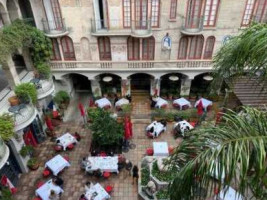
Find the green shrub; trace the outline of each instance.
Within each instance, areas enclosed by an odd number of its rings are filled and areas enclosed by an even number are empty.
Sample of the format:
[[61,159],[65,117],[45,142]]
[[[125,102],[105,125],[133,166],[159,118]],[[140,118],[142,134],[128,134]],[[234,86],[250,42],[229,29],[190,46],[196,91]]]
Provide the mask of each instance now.
[[1,193],[1,197],[0,195],[1,199],[6,200],[13,200],[12,193],[8,187],[6,187],[2,186]]
[[173,168],[168,170],[169,171],[164,172],[160,171],[158,167],[157,162],[154,162],[152,165],[152,175],[158,179],[159,180],[165,182],[169,182],[173,180],[174,180],[175,177],[178,171],[177,168]]
[[32,167],[38,164],[40,162],[36,159],[38,158],[30,158],[27,163],[27,166],[31,168]]
[[94,119],[98,118],[101,112],[101,108],[90,108],[90,106],[87,110],[88,118],[93,121]]
[[165,199],[169,199],[170,198],[169,191],[167,190],[159,190],[156,194],[157,199],[160,200]]
[[31,98],[32,103],[35,104],[37,103],[37,91],[35,85],[31,83],[22,83],[20,84],[15,87],[15,92],[16,96],[21,100],[19,101],[27,103],[30,101]]
[[32,146],[28,145],[24,146],[23,146],[20,151],[20,153],[22,157],[27,157],[25,156],[29,155],[33,154],[34,150],[34,148]]
[[150,179],[150,173],[148,165],[147,167],[142,168],[141,171],[141,185],[146,186],[148,183]]
[[14,135],[14,121],[13,116],[8,114],[9,113],[5,113],[1,115],[0,116],[0,137],[5,141],[7,141],[11,139]]
[[122,105],[121,109],[122,107],[122,112],[125,117],[127,114],[127,116],[131,114],[131,112],[132,108],[130,104],[126,104],[128,105]]
[[36,67],[37,70],[41,79],[49,79],[51,73],[50,66],[46,63],[40,63],[42,64],[38,64]]
[[65,91],[60,91],[58,92],[57,92],[54,98],[55,103],[60,104],[64,103],[68,103],[70,99],[70,98],[69,94]]

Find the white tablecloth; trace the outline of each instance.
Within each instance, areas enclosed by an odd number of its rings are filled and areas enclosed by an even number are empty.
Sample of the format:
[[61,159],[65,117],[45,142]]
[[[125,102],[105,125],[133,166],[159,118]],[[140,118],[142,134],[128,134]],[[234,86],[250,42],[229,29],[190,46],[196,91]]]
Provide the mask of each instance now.
[[52,190],[54,190],[56,194],[62,193],[64,192],[63,189],[58,186],[57,186],[52,183],[52,179],[48,181],[43,185],[35,191],[36,195],[40,197],[43,200],[49,200],[50,192]]
[[63,146],[63,149],[66,150],[67,146],[71,144],[76,143],[78,142],[75,137],[70,134],[71,133],[67,133],[57,138],[57,140],[58,140],[61,142],[56,144]]
[[[101,200],[110,199],[110,195],[105,191],[105,189],[98,183],[96,184],[90,188],[91,189],[87,191],[85,195],[88,200],[91,200],[91,196],[92,197],[94,196],[94,198],[92,199],[97,200]],[[96,195],[95,197],[94,194],[95,192],[96,194]]]
[[156,99],[155,97],[156,105],[155,103],[155,108],[160,108],[165,105],[168,105],[168,102],[164,99],[160,98],[162,97],[157,97]]
[[124,98],[123,98],[119,100],[115,103],[116,108],[118,106],[126,105],[129,104],[129,100]]
[[207,107],[213,104],[213,102],[204,98],[199,99],[195,104],[194,107],[197,107],[200,102],[201,100],[202,102],[203,107],[207,112]]
[[185,130],[189,130],[187,129],[191,130],[195,128],[189,123],[185,120],[178,122],[174,124],[174,130],[179,124],[181,133],[184,137]]
[[114,172],[118,173],[118,156],[113,156],[115,157],[88,157],[88,166],[86,167],[86,171],[90,172],[91,171],[96,171],[98,169],[102,170],[100,171]]
[[52,171],[55,176],[66,167],[69,167],[70,165],[70,163],[64,159],[61,155],[58,155],[56,156],[47,162],[46,161],[45,167],[47,167]]
[[98,104],[96,105],[100,108],[102,108],[109,105],[110,106],[111,106],[111,102],[106,98],[102,98],[102,99],[97,100],[96,99],[95,104]]
[[180,98],[175,100],[174,99],[173,104],[176,104],[180,105],[180,110],[182,110],[182,106],[187,105],[190,107],[191,107],[191,103],[187,100],[184,98]]
[[219,195],[218,193],[218,199],[216,195],[214,198],[214,200],[216,199],[217,200],[217,199],[220,200],[243,200],[244,198],[237,192],[231,187],[229,187],[227,192],[224,195],[225,190],[224,189],[220,191]]
[[153,142],[154,157],[155,156],[169,156],[168,146],[167,142]]
[[166,131],[166,127],[162,124],[160,122],[154,121],[149,125],[147,126],[146,131],[150,131],[151,128],[154,127],[154,129],[153,133],[150,133],[154,136],[152,137],[157,137],[159,136],[161,132]]

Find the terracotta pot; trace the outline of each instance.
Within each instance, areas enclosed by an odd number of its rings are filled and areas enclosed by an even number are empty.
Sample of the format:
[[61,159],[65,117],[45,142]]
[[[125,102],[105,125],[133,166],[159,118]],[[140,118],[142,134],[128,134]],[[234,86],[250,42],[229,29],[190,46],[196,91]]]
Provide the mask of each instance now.
[[13,96],[9,98],[8,99],[8,100],[11,106],[14,106],[19,105],[19,98],[17,96]]
[[32,170],[37,170],[39,167],[39,163],[37,163],[34,165],[28,167]]

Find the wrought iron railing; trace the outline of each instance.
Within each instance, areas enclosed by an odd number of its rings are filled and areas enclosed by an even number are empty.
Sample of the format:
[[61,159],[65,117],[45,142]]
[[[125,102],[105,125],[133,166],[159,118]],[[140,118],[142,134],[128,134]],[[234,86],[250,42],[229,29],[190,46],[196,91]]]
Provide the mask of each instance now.
[[67,29],[65,24],[65,20],[61,18],[56,18],[53,20],[48,20],[42,19],[43,28],[45,32],[45,33],[50,34],[58,34],[67,32]]

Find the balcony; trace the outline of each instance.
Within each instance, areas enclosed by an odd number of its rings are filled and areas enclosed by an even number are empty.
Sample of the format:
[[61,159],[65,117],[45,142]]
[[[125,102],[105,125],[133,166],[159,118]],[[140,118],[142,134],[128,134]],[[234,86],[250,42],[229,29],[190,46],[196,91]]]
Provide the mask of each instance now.
[[196,18],[183,18],[183,24],[181,30],[182,33],[186,35],[198,35],[202,34],[203,28],[203,17],[200,17]]
[[58,37],[66,35],[69,33],[67,29],[65,24],[65,20],[60,18],[59,18],[55,20],[46,20],[42,19],[43,29],[45,33],[48,37]]
[[50,62],[51,69],[54,71],[63,71],[61,70],[68,71],[82,70],[97,71],[133,71],[137,69],[140,70],[150,70],[154,71],[161,70],[180,70],[178,69],[185,70],[212,70],[212,61],[194,60],[186,60],[182,61],[182,60],[177,61],[176,59],[171,61],[119,61],[121,62],[115,61],[116,62],[108,61],[56,61]]
[[92,35],[97,36],[113,36],[111,35],[118,36],[130,36],[130,35],[134,37],[150,37],[152,34],[151,24],[149,20],[139,21],[133,21],[129,22],[128,26],[126,27],[125,28],[122,20],[113,20],[111,19],[107,21],[105,20],[97,20],[91,19],[91,31]]
[[1,138],[0,139],[0,169],[2,168],[8,159],[9,155],[9,150],[8,148]]

